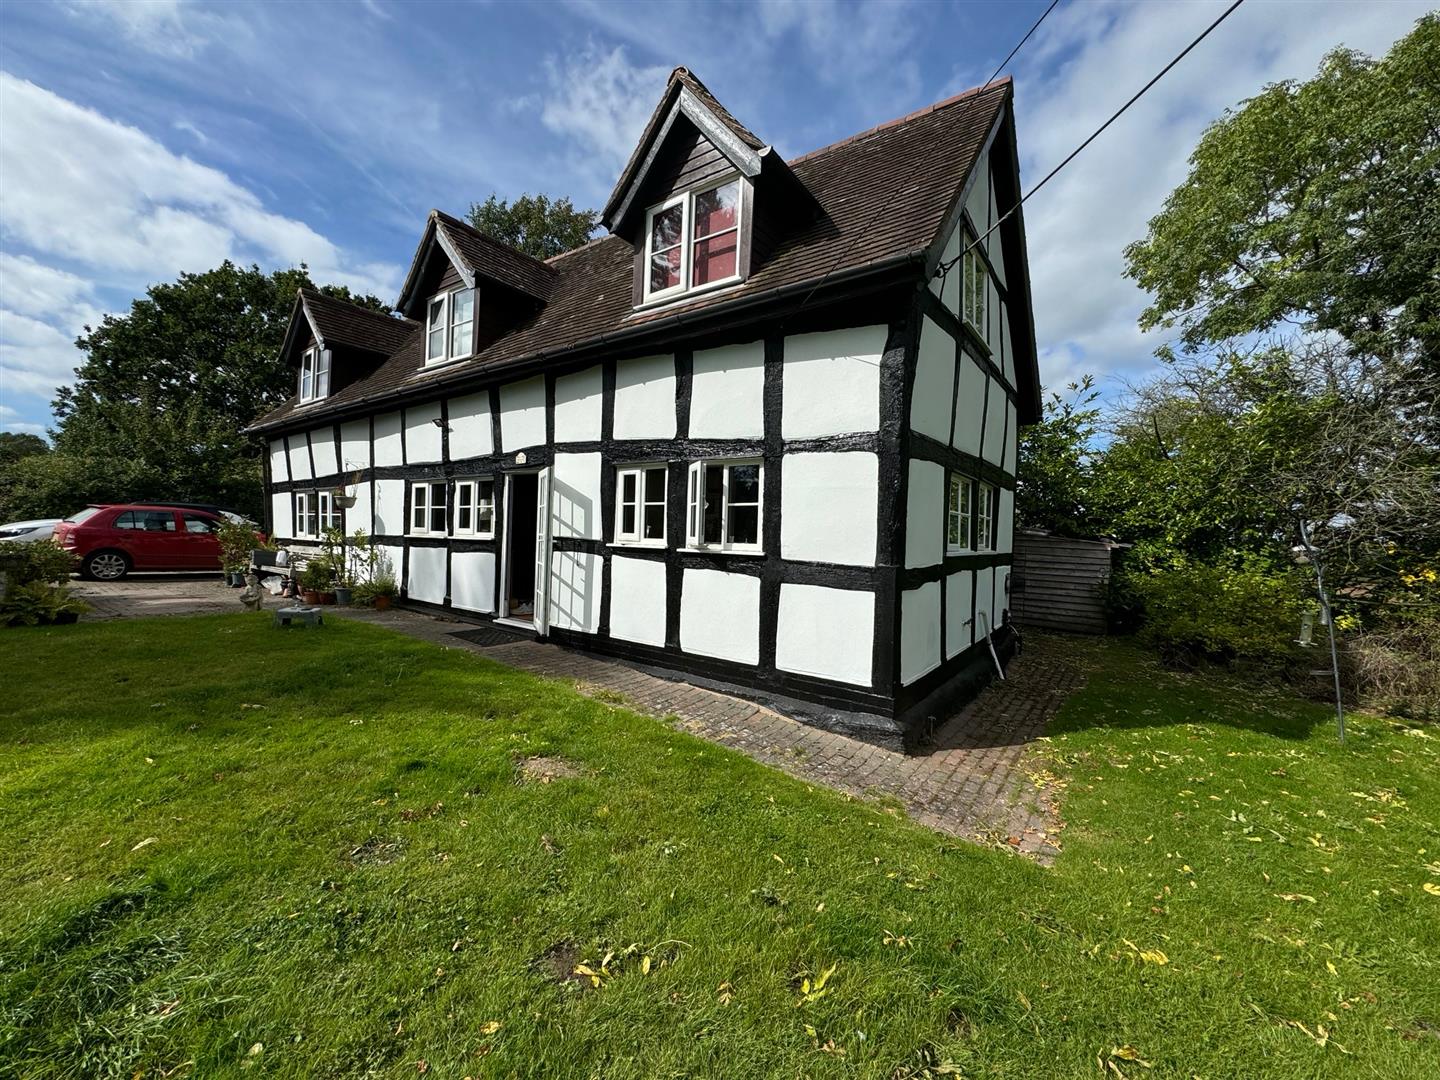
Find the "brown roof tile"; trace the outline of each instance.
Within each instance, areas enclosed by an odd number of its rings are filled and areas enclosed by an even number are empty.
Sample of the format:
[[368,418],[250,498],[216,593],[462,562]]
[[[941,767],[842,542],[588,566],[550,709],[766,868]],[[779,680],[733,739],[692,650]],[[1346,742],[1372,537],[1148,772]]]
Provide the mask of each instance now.
[[436,209],[432,213],[470,269],[478,274],[511,286],[542,301],[548,299],[557,274],[548,264],[480,232],[471,225]]
[[[802,290],[832,276],[925,253],[938,238],[941,227],[1012,89],[1005,78],[791,161],[789,166],[824,210],[817,219],[784,238],[745,283],[688,302],[636,313],[632,306],[633,247],[620,237],[608,236],[546,261],[555,274],[548,300],[540,312],[491,344],[472,360],[424,371],[418,334],[368,377],[330,398],[327,411],[405,391],[434,380],[449,382],[601,342],[615,335],[684,313],[708,312],[785,288],[803,296]],[[279,425],[293,408],[292,400],[258,421],[256,427]]]
[[389,355],[399,349],[419,325],[413,321],[395,317],[328,296],[312,288],[302,287],[299,291],[317,330],[327,346],[341,345]]

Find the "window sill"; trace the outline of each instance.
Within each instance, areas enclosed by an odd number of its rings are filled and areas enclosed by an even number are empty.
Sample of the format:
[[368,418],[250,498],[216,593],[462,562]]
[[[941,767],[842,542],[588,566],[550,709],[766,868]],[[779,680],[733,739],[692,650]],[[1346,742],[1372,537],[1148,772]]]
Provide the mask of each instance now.
[[763,558],[765,554],[764,550],[749,548],[701,547],[687,547],[677,549],[680,553],[710,555],[722,555],[755,558]]
[[639,315],[664,307],[681,305],[687,301],[708,296],[744,284],[746,279],[737,276],[686,290],[647,299],[632,307],[631,316]]
[[993,357],[993,351],[990,345],[979,329],[961,315],[959,321],[963,332],[971,343],[981,350],[987,359]]
[[665,550],[667,545],[666,541],[621,541],[617,540],[606,543],[607,548],[649,550]]
[[[493,532],[489,534],[469,533],[453,533],[449,534],[448,539],[463,541],[492,541],[496,538]],[[440,534],[425,534],[431,536],[437,536]]]
[[431,371],[450,367],[473,358],[474,353],[461,356],[451,357],[424,362],[417,374],[423,374]]

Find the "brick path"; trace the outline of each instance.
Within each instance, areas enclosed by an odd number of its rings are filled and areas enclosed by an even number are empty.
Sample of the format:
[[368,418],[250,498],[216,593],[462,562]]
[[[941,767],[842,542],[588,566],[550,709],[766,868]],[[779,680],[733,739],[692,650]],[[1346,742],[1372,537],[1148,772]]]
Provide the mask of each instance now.
[[[860,797],[896,799],[912,819],[946,834],[1012,849],[1048,865],[1058,853],[1059,814],[1057,787],[1031,746],[1065,699],[1084,684],[1086,664],[1096,646],[1092,640],[1028,631],[1023,654],[1012,663],[1007,681],[992,684],[981,696],[944,722],[927,752],[902,754],[814,728],[739,698],[651,675],[611,660],[528,640],[485,647],[466,642],[453,635],[474,625],[408,611],[333,608],[326,613],[378,624],[448,648],[462,648],[537,675],[572,681],[582,694],[620,694],[631,708],[656,717],[674,717],[679,728],[803,779]],[[109,584],[83,583],[76,589],[98,610],[89,617],[111,618],[166,613],[240,610],[234,592],[210,577],[205,580],[136,580]]]

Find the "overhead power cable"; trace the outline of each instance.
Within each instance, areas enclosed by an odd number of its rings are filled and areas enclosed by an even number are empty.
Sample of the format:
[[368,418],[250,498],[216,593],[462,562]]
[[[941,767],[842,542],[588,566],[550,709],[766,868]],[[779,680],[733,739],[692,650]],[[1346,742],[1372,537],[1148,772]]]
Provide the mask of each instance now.
[[1235,0],[1221,14],[1098,128],[1068,155],[979,237],[953,258],[938,266],[934,276],[945,276],[967,254],[982,243],[1003,223],[1020,209],[1027,200],[1037,192],[1076,157],[1222,23],[1245,1]]
[[[836,259],[806,295],[796,310],[797,312],[805,307],[818,289],[823,285],[838,265],[848,257],[857,242],[872,230],[875,224],[888,209],[903,188],[898,186],[890,193],[885,202],[867,224]],[[1061,0],[1051,0],[1050,4],[1042,14],[1014,47],[977,92],[982,92],[988,88],[1055,8]]]

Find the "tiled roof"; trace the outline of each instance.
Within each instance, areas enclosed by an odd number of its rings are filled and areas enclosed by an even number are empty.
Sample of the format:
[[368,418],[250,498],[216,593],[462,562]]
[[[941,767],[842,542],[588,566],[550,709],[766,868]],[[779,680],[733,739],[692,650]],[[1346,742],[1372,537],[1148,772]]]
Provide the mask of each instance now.
[[419,326],[417,322],[391,316],[328,296],[312,288],[302,287],[299,291],[316,328],[328,348],[338,344],[391,356],[402,347]]
[[[610,235],[546,261],[555,274],[547,304],[533,316],[466,361],[425,370],[418,334],[367,378],[346,387],[329,400],[326,412],[428,385],[446,385],[499,369],[601,343],[685,313],[686,318],[775,294],[803,297],[820,281],[874,266],[921,258],[933,245],[988,134],[1012,92],[1007,77],[789,162],[790,167],[824,211],[816,220],[785,236],[745,283],[682,303],[636,313],[631,305],[634,250],[626,240]],[[257,427],[279,426],[296,404],[292,399],[255,423]],[[305,410],[307,418],[321,412],[312,406]]]
[[510,285],[543,301],[548,299],[557,272],[546,263],[482,233],[469,224],[435,209],[432,214],[472,271],[482,276]]

